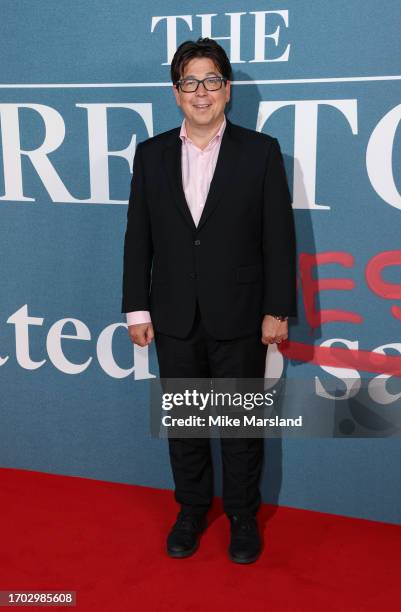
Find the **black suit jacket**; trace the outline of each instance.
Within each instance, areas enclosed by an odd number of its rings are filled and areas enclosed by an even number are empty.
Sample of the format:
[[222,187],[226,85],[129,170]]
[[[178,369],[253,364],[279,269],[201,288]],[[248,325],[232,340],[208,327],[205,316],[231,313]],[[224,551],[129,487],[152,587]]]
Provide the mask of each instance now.
[[235,125],[227,121],[212,182],[198,227],[194,223],[185,199],[181,174],[181,141],[178,128],[158,135],[138,145],[135,154],[125,236],[122,311],[149,310],[156,331],[182,338],[189,333],[193,322],[197,298],[205,328],[215,339],[232,339],[259,332],[264,314],[296,315],[295,235],[291,200],[278,141],[270,136]]

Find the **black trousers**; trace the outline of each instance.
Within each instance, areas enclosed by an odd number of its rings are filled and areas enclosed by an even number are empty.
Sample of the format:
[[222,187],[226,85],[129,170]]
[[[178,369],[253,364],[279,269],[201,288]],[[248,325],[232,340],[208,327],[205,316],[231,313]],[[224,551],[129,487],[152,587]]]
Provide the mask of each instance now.
[[[267,346],[262,344],[260,333],[242,338],[231,340],[217,340],[209,336],[202,324],[199,307],[197,307],[194,323],[188,338],[180,339],[155,332],[155,341],[161,378],[264,378]],[[259,485],[263,461],[264,442],[263,438],[220,438],[223,472],[223,507],[227,515],[238,514],[256,514],[261,501]],[[168,438],[169,452],[175,487],[175,498],[182,508],[198,515],[206,513],[213,499],[213,469],[209,438],[188,439]]]

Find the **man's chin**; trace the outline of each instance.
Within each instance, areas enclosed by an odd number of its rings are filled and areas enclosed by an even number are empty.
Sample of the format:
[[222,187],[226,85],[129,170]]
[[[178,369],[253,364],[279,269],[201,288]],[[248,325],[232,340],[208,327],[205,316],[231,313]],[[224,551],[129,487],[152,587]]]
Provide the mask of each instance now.
[[213,127],[216,123],[216,118],[211,116],[208,112],[208,114],[204,113],[205,114],[199,113],[196,117],[192,117],[190,121],[193,125],[201,127]]

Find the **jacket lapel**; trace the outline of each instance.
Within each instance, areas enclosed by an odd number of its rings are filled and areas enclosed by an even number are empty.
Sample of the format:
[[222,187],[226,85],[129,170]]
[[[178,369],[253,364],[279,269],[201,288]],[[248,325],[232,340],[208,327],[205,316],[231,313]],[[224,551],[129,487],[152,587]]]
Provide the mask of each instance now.
[[181,148],[182,142],[179,136],[179,129],[177,129],[176,136],[171,144],[167,146],[164,152],[164,162],[173,196],[173,201],[189,226],[195,231],[196,227],[186,201],[182,180],[181,155]]

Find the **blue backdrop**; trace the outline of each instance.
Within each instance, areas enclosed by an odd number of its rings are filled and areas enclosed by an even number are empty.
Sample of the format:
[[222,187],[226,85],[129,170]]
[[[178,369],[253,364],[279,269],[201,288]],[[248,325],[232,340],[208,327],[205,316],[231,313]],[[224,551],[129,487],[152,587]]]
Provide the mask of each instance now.
[[[298,241],[299,318],[291,327],[292,348],[286,358],[269,348],[268,371],[292,377],[350,376],[355,379],[381,375],[395,399],[401,382],[390,375],[400,372],[401,286],[400,282],[401,144],[400,6],[398,1],[292,0],[201,2],[106,0],[64,3],[52,0],[2,0],[0,27],[0,240],[1,258],[0,347],[0,465],[168,488],[172,485],[165,441],[150,439],[146,380],[158,374],[154,349],[133,349],[120,311],[123,243],[132,160],[136,143],[180,124],[181,118],[169,87],[169,61],[178,43],[202,35],[215,36],[228,51],[234,70],[233,98],[227,114],[233,122],[263,131],[279,138],[293,195]],[[263,486],[264,501],[391,522],[401,522],[399,440],[383,439],[269,440]],[[348,351],[327,353],[324,348],[333,345]]]

